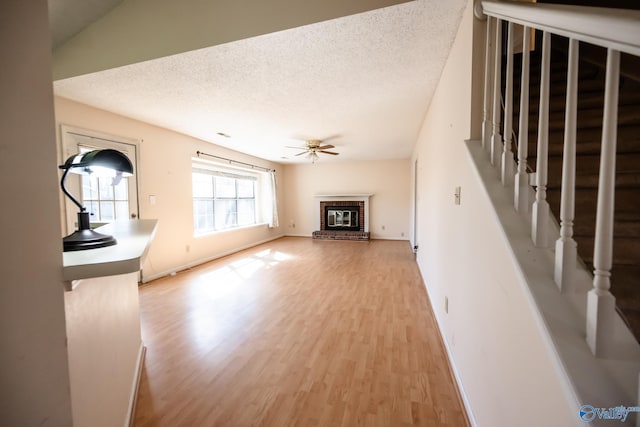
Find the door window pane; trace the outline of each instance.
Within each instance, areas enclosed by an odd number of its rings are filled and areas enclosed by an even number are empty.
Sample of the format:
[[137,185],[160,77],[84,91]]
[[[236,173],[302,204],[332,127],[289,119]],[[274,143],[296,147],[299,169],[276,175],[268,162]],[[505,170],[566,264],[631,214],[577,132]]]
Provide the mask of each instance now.
[[84,203],[84,205],[90,215],[90,221],[95,221],[100,217],[99,212],[99,203],[96,201],[89,201]]
[[129,217],[128,183],[127,178],[121,179],[118,185],[113,186],[113,179],[106,177],[99,177],[88,175],[82,175],[81,179],[82,183],[82,202],[90,214],[90,222],[109,222],[118,219],[125,219]]
[[[128,201],[128,186],[126,181],[126,178],[123,178],[122,180],[118,185],[114,186],[114,199],[117,200],[124,201]],[[128,212],[128,207],[127,210]]]
[[125,201],[115,201],[114,206],[115,204],[115,218],[116,220],[120,220],[129,218],[129,204],[128,200],[123,200]]
[[100,213],[98,221],[113,221],[115,218],[114,205],[112,201],[100,201],[99,204]]
[[82,192],[84,200],[96,200],[99,198],[98,193],[98,178],[94,176],[82,175]]
[[98,182],[99,196],[101,200],[114,200],[114,194],[112,182],[112,178],[107,178],[101,177],[103,178],[98,178]]
[[[82,205],[90,212],[90,221],[102,223],[117,220],[128,219],[132,213],[137,211],[136,182],[135,174],[130,177],[123,177],[115,186],[113,177],[99,177],[95,175],[80,175],[79,179],[81,188],[80,197]],[[115,149],[129,157],[135,166],[135,153],[136,149],[132,144],[115,142],[115,140],[109,140],[98,137],[90,137],[65,131],[65,136],[70,136],[77,144],[78,152],[85,153],[95,150],[110,149]]]

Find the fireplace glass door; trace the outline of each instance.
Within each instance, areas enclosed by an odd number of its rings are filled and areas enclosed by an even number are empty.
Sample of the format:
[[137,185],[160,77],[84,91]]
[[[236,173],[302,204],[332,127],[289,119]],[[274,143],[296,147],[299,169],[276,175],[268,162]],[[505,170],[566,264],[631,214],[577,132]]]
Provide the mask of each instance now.
[[327,223],[328,227],[332,227],[341,228],[358,226],[357,222],[357,212],[353,212],[349,210],[343,210],[329,209],[327,212]]

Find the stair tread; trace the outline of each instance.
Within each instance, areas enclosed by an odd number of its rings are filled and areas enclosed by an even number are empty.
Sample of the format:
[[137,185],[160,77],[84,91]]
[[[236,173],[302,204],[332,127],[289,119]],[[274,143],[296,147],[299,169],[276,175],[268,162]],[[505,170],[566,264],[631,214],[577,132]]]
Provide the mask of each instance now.
[[[635,171],[619,171],[616,175],[616,188],[629,187],[636,187],[640,188],[640,164],[639,166],[639,170]],[[599,181],[599,175],[596,173],[586,173],[584,174],[577,174],[575,180],[577,189],[588,188],[597,188]],[[557,189],[561,187],[561,176],[549,177],[548,184],[548,189]]]
[[[590,108],[601,108],[604,104],[604,92],[600,90],[591,92],[579,91],[579,97],[580,101],[578,105],[578,110]],[[564,114],[566,103],[566,93],[552,93],[549,98],[549,109],[550,113],[560,113]],[[619,91],[619,105],[626,106],[633,106],[637,107],[640,103],[640,93],[637,91]],[[519,96],[514,96],[513,109],[514,114],[519,116],[520,108]],[[540,103],[536,102],[529,106],[530,117],[533,114],[537,115]]]
[[[616,173],[620,180],[625,180],[622,182],[629,182],[634,179],[631,177],[624,177],[623,174],[634,174],[640,172],[640,150],[635,152],[619,153],[616,157]],[[600,160],[599,150],[597,153],[585,153],[577,156],[575,165],[577,176],[595,175],[599,174]],[[548,156],[547,167],[548,171],[549,183],[559,182],[561,175],[563,160],[561,153],[556,151],[556,155]],[[528,157],[527,163],[531,170],[535,171],[537,168],[537,158],[533,155]]]

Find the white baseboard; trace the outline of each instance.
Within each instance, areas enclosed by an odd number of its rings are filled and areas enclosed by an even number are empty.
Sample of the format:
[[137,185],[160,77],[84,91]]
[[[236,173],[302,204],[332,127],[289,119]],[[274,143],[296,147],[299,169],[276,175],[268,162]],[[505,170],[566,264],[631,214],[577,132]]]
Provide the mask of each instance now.
[[132,387],[130,394],[129,405],[127,413],[127,417],[125,420],[124,427],[132,427],[134,419],[140,381],[146,352],[146,348],[141,340],[138,354]]
[[208,257],[196,260],[186,264],[181,265],[165,271],[148,276],[143,276],[142,283],[147,283],[153,280],[184,270],[230,255],[243,250],[248,249],[286,236],[282,234],[277,236],[266,239],[242,246]]
[[449,344],[444,331],[434,308],[430,301],[434,301],[433,297],[430,293],[420,269],[419,269],[423,284],[428,295],[431,307],[440,335],[441,340],[444,344],[451,370],[453,374],[469,420],[471,426],[476,427],[477,425],[470,402],[466,393],[460,376],[457,370]]
[[370,236],[371,240],[382,240],[401,241],[409,241],[409,238],[407,237],[386,237]]
[[300,237],[311,238],[312,236],[310,235],[302,234],[286,233],[285,236],[288,237]]

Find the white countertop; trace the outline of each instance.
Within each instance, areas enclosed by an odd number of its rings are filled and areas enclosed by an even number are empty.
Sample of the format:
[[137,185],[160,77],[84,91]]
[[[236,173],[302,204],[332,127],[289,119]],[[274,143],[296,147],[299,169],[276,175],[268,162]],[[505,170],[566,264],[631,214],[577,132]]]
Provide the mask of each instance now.
[[100,233],[112,235],[116,238],[117,244],[109,247],[79,251],[63,252],[63,279],[66,281],[123,274],[139,271],[143,260],[154,237],[157,225],[157,220],[137,220],[117,221],[95,229]]

